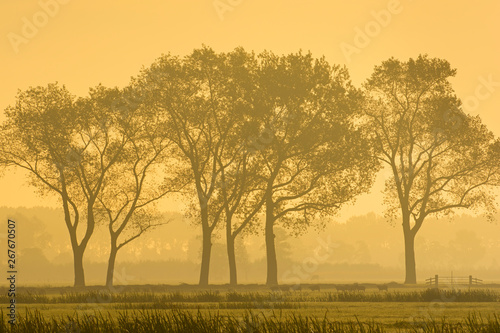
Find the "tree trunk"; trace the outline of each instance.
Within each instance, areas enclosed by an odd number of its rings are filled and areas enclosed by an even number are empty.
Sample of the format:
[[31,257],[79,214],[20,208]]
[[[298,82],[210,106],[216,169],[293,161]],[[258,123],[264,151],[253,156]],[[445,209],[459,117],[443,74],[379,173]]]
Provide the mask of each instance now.
[[230,226],[229,224],[229,228],[226,229],[227,247],[227,252],[229,265],[230,285],[233,286],[237,285],[237,271],[235,253],[235,237],[233,237]]
[[106,279],[106,287],[111,288],[113,287],[114,271],[117,253],[118,252],[118,248],[117,247],[112,245],[111,248],[109,257],[108,262],[107,272]]
[[200,286],[208,286],[209,278],[209,272],[211,252],[211,233],[209,229],[204,227],[203,230],[203,239],[202,256],[200,276],[199,283]]
[[84,249],[80,247],[73,247],[74,263],[74,287],[84,287],[85,285],[85,280],[83,264],[83,259]]
[[275,244],[275,237],[273,229],[274,225],[274,220],[273,203],[270,197],[266,202],[266,214],[265,237],[266,244],[267,266],[267,276],[266,285],[277,285],[278,281],[277,262]]
[[408,228],[404,228],[405,252],[405,269],[406,271],[405,284],[416,284],[416,266],[415,257],[414,242],[415,236]]
[[[71,245],[73,253],[74,275],[74,287],[85,287],[85,280],[83,264],[83,256],[85,248],[85,245],[79,246],[78,244],[76,224],[73,226],[70,212],[69,207],[67,194],[65,188],[65,184],[63,181],[63,191],[64,195],[62,196],[64,215],[65,213],[65,221],[70,238]],[[61,174],[62,179],[64,179],[62,172]],[[75,217],[76,220],[79,217]]]
[[211,251],[212,244],[211,241],[211,235],[212,231],[209,226],[208,209],[208,205],[206,202],[200,201],[201,211],[202,237],[203,238],[202,245],[202,257],[200,273],[199,286],[208,286],[209,278],[209,274]]

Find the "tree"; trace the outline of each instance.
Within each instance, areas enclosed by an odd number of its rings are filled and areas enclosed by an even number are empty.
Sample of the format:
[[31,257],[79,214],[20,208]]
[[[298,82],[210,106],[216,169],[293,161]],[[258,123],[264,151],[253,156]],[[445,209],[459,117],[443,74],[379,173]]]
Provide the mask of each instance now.
[[195,194],[197,216],[201,224],[203,243],[199,285],[208,285],[212,233],[222,219],[223,207],[212,204],[218,195],[221,171],[233,160],[226,161],[225,158],[232,153],[226,151],[233,149],[234,136],[233,129],[242,118],[240,111],[244,104],[243,100],[229,94],[234,93],[238,94],[238,90],[230,90],[233,68],[228,55],[223,53],[217,54],[212,50],[205,47],[182,59],[170,56],[165,56],[157,60],[150,68],[143,71],[138,80],[151,97],[149,106],[162,116],[170,131],[170,139],[176,144],[180,156],[189,167],[189,172],[183,175],[190,180],[192,190],[190,198]]
[[356,124],[360,110],[361,95],[349,82],[347,70],[339,67],[332,67],[323,59],[315,59],[309,54],[298,53],[280,57],[269,53],[265,53],[260,56],[261,63],[259,84],[260,90],[255,109],[260,120],[260,135],[248,143],[253,149],[255,157],[259,159],[263,175],[265,206],[265,234],[267,261],[267,285],[274,285],[278,283],[278,273],[275,244],[274,226],[279,222],[297,234],[309,226],[317,216],[335,213],[341,206],[369,188],[377,167],[375,162],[370,156],[370,145],[362,137],[362,128]]
[[225,222],[226,246],[229,268],[229,285],[237,285],[237,274],[235,245],[236,237],[242,234],[243,230],[254,222],[264,203],[263,188],[259,173],[261,166],[250,150],[245,144],[248,138],[256,135],[259,122],[254,111],[254,102],[257,95],[258,63],[253,53],[247,53],[242,48],[238,48],[226,55],[225,73],[229,80],[225,83],[221,92],[226,97],[226,117],[232,117],[233,123],[224,151],[216,157],[220,172],[219,180],[217,184],[217,196],[212,205],[215,214],[222,210],[222,215]]
[[392,176],[386,183],[386,198],[389,214],[395,216],[398,209],[401,215],[405,245],[405,263],[406,271],[405,284],[416,284],[416,268],[414,246],[415,236],[428,216],[449,214],[456,209],[471,209],[486,208],[490,213],[494,212],[494,197],[490,190],[494,185],[498,185],[499,151],[500,143],[481,122],[479,117],[473,117],[462,112],[460,101],[455,95],[448,79],[457,73],[446,60],[421,56],[404,62],[392,58],[377,66],[365,85],[367,96],[366,113],[378,153],[378,159],[390,168]]
[[[111,135],[112,127],[107,125],[111,118],[113,110],[98,102],[88,104],[84,107],[80,100],[76,100],[66,89],[55,84],[50,84],[46,87],[35,87],[18,93],[16,104],[5,109],[7,119],[2,127],[0,160],[3,165],[20,168],[29,172],[31,183],[43,193],[56,193],[61,201],[73,251],[75,286],[85,286],[83,259],[84,252],[95,228],[96,222],[94,212],[94,207],[108,171],[119,159],[121,152],[127,141],[126,137],[121,136],[117,133]],[[99,94],[104,88],[91,89],[91,95]]]
[[[115,127],[127,137],[128,144],[124,148],[120,160],[109,171],[104,182],[102,191],[98,197],[99,205],[98,209],[102,210],[101,218],[107,221],[108,230],[110,235],[110,252],[107,269],[106,282],[106,287],[112,287],[116,257],[119,250],[151,229],[165,223],[157,223],[154,211],[152,207],[157,201],[169,193],[176,192],[180,186],[175,181],[168,170],[175,166],[176,160],[171,158],[172,143],[164,133],[164,126],[157,116],[140,107],[140,98],[132,86],[122,91],[115,90],[113,95],[105,94],[101,96],[102,102],[112,105],[119,113],[114,119]],[[165,181],[159,181],[163,176]]]
[[[65,88],[55,84],[50,84],[46,87],[32,87],[25,91],[19,91],[17,96],[15,105],[9,107],[5,110],[6,120],[2,125],[2,133],[0,137],[2,141],[0,158],[3,166],[19,168],[27,171],[30,178],[30,183],[36,187],[42,195],[55,192],[61,200],[64,211],[65,222],[70,235],[74,258],[75,287],[84,285],[83,254],[77,240],[77,231],[80,224],[80,207],[77,199],[69,195],[68,188],[76,179],[73,168],[77,158],[71,148],[72,137],[77,133],[77,120],[74,104],[74,97]],[[91,226],[87,225],[85,235],[91,235]]]
[[[258,214],[261,210],[265,201],[264,190],[259,171],[261,165],[256,162],[248,151],[244,149],[239,156],[235,157],[232,168],[225,167],[221,173],[221,180],[220,193],[217,204],[222,205],[224,210],[226,238],[226,248],[228,257],[230,285],[237,285],[237,273],[235,247],[236,237],[257,220]],[[236,219],[240,223],[234,223]]]

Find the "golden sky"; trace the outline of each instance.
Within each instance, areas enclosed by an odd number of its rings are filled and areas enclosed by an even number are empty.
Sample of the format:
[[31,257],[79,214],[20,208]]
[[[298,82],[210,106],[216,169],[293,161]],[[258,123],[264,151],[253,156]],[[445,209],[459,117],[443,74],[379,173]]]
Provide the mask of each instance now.
[[[1,1],[0,6],[1,37],[0,48],[0,107],[3,109],[13,102],[17,90],[56,81],[65,84],[75,95],[85,95],[89,88],[100,83],[109,86],[124,86],[143,66],[147,66],[163,53],[186,54],[203,44],[213,47],[216,51],[227,51],[239,46],[258,52],[267,49],[279,54],[309,49],[316,57],[325,56],[331,64],[346,64],[357,87],[370,75],[374,66],[391,56],[404,60],[422,53],[448,60],[459,71],[453,82],[457,94],[466,104],[466,112],[478,114],[496,135],[500,135],[500,44],[498,36],[500,29],[500,2],[495,0],[479,1],[385,0],[381,1],[281,0],[183,0],[123,0],[119,1],[75,0],[24,0],[20,1]],[[24,182],[21,174],[0,178],[0,205],[13,206],[50,205],[50,201],[42,201]],[[343,216],[371,211],[381,212],[380,188],[384,178],[382,174],[371,195],[362,196],[356,205],[343,211]]]

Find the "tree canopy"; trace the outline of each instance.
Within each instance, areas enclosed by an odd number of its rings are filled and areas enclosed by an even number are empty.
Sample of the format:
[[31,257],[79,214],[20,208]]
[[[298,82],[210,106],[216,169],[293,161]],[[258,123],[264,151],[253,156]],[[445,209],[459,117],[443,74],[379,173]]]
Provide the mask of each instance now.
[[491,215],[494,211],[494,196],[491,191],[492,187],[498,185],[498,154],[500,143],[481,121],[479,117],[474,117],[466,114],[462,111],[460,99],[455,95],[449,80],[456,72],[446,60],[421,56],[404,62],[392,58],[377,66],[365,85],[368,98],[365,113],[369,120],[371,131],[374,138],[379,160],[389,167],[393,175],[386,183],[386,201],[389,211],[393,215],[400,211],[406,243],[407,283],[416,283],[415,263],[413,245],[414,238],[426,218],[431,215],[448,214],[457,208],[472,209],[483,209]]

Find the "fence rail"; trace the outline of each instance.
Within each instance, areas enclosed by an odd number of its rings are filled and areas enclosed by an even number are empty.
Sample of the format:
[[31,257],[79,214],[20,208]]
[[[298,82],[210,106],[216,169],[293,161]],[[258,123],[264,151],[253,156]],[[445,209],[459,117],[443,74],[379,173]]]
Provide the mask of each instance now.
[[446,285],[452,285],[450,286],[459,285],[469,285],[467,286],[471,287],[474,285],[481,285],[483,281],[483,280],[476,278],[472,277],[472,274],[467,277],[441,277],[437,275],[434,276],[436,277],[433,277],[426,279],[426,284],[430,285],[434,285],[437,289],[438,288],[440,283]]

